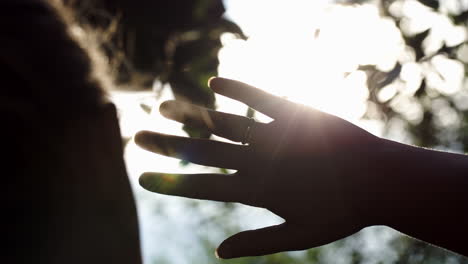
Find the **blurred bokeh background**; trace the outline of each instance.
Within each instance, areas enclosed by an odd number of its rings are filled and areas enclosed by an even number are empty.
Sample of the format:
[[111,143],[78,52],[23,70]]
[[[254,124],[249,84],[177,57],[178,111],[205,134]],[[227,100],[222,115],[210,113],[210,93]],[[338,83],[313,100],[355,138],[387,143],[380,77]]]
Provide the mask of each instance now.
[[[196,130],[165,119],[158,112],[159,103],[174,98],[232,113],[251,116],[263,121],[269,121],[266,117],[250,110],[240,103],[213,94],[205,85],[211,76],[222,76],[246,82],[273,93],[341,117],[379,136],[410,144],[461,153],[468,153],[468,0],[363,0],[359,1],[305,0],[150,0],[128,1],[120,0],[80,1],[66,0],[76,8],[78,15],[77,31],[94,28],[89,37],[100,44],[117,87],[109,93],[118,108],[125,145],[125,159],[137,203],[145,264],[231,263],[468,263],[468,259],[406,236],[384,226],[370,227],[352,236],[328,245],[303,251],[282,253],[261,257],[222,261],[214,258],[214,250],[222,240],[239,231],[279,223],[283,220],[265,210],[236,204],[192,200],[149,193],[138,186],[137,179],[144,171],[175,172],[203,172],[227,170],[200,166],[150,153],[137,147],[131,138],[136,132],[143,129],[178,135],[219,139],[204,131]],[[445,217],[435,212],[433,217]]]

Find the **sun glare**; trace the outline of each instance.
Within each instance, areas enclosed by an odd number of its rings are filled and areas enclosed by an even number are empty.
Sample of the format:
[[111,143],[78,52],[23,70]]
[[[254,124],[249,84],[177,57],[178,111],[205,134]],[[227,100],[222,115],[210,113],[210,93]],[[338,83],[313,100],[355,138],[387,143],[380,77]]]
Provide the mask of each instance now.
[[[383,70],[389,70],[394,66],[404,46],[399,31],[391,21],[380,18],[377,8],[372,5],[350,6],[339,6],[320,3],[313,5],[310,1],[302,2],[294,2],[289,5],[271,5],[268,10],[269,15],[262,18],[264,29],[257,27],[246,33],[251,35],[246,41],[238,39],[227,33],[222,36],[223,48],[219,54],[220,61],[219,75],[249,83],[272,93],[341,117],[353,122],[358,122],[367,109],[366,102],[368,95],[365,72],[357,71],[359,65],[372,64]],[[247,23],[255,18],[248,18],[249,12],[236,12],[236,9],[230,13],[228,8],[228,15],[239,21]],[[306,14],[303,10],[309,10],[311,14]],[[309,18],[297,18],[301,15]]]

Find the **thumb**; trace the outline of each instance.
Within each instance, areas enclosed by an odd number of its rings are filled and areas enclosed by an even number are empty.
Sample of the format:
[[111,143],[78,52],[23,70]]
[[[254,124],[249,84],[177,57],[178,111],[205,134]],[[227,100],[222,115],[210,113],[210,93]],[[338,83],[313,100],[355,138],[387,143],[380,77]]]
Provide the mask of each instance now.
[[306,249],[299,246],[304,243],[302,243],[301,235],[303,232],[291,227],[285,223],[255,230],[244,231],[234,235],[223,241],[216,251],[216,253],[219,258],[226,259],[249,256],[258,256],[276,253],[284,251]]

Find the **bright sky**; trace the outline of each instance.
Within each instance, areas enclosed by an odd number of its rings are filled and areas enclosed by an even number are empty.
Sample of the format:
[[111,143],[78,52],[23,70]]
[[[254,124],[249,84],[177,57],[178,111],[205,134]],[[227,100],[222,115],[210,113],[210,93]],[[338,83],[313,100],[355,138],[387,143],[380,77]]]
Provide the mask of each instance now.
[[[224,46],[219,53],[219,76],[240,80],[276,94],[339,116],[353,122],[377,135],[381,135],[383,125],[378,121],[366,121],[360,120],[367,108],[368,91],[364,72],[356,71],[359,64],[374,64],[382,70],[392,69],[397,60],[411,62],[411,54],[405,54],[401,35],[391,20],[380,18],[376,7],[372,5],[352,6],[335,6],[324,0],[225,0],[226,16],[240,25],[249,37],[246,41],[237,39],[231,34],[223,34],[222,41]],[[142,191],[137,182],[138,175],[146,171],[173,172],[208,172],[209,168],[193,165],[181,167],[178,160],[146,152],[130,141],[125,150],[126,163],[138,200],[144,256],[147,263],[155,256],[168,255],[174,263],[190,263],[190,259],[165,243],[189,248],[195,242],[187,237],[195,227],[190,215],[179,206],[179,198],[170,198]],[[113,98],[120,111],[121,128],[123,136],[131,137],[136,132],[143,129],[184,136],[181,125],[163,118],[158,112],[159,103],[173,98],[170,89],[164,89],[160,97],[155,100],[153,92],[137,93],[114,92]],[[434,24],[438,28],[432,37],[436,43],[427,46],[427,50],[435,49],[442,38],[453,43],[467,38],[459,29],[413,0],[404,2],[398,0],[392,9],[395,14],[412,16],[406,22],[408,31],[421,31]],[[246,106],[217,95],[218,110],[244,115],[246,111]],[[403,69],[403,78],[413,86],[419,85],[422,70],[415,64],[408,63]],[[257,227],[279,221],[258,211],[249,211],[246,222],[258,219],[245,227]],[[156,218],[154,211],[162,201],[171,208],[165,217]],[[138,105],[143,101],[155,107],[149,116]],[[395,92],[390,90],[381,96],[391,98]],[[217,215],[207,207],[205,214]],[[451,75],[460,68],[452,65]],[[257,119],[266,120],[264,116],[258,114]],[[166,228],[175,226],[178,231],[171,229]]]
[[[399,33],[391,21],[380,19],[376,7],[369,5],[357,8],[351,7],[332,7],[324,1],[289,1],[287,5],[280,1],[260,1],[234,1],[227,1],[227,15],[237,21],[250,37],[247,41],[234,39],[229,33],[222,36],[224,47],[219,54],[220,60],[219,75],[240,80],[249,83],[278,95],[285,96],[290,99],[342,117],[354,122],[362,116],[366,109],[365,102],[368,96],[365,72],[354,72],[360,64],[376,64],[382,69],[391,69],[403,47]],[[348,77],[344,79],[345,73],[351,73]]]

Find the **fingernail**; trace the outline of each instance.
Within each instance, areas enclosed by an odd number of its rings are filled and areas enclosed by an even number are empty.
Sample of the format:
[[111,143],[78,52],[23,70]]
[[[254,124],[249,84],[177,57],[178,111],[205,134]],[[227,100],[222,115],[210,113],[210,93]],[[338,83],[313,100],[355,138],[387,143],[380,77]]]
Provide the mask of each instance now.
[[215,79],[217,77],[214,76],[212,77],[210,77],[207,83],[208,87],[211,87],[211,81]]

